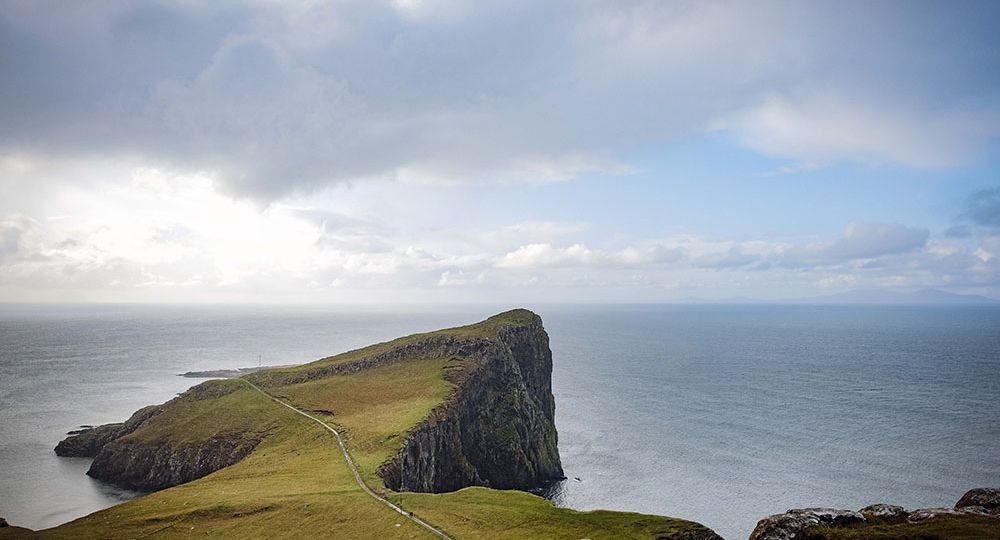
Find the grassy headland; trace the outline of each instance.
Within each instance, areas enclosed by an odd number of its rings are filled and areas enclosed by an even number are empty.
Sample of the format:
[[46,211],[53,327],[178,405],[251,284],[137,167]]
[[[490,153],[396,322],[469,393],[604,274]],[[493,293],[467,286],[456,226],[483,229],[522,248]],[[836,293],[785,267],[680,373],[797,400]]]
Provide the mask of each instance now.
[[[357,485],[331,433],[312,421],[272,401],[239,379],[208,382],[189,391],[127,437],[157,445],[195,445],[214,437],[249,437],[261,441],[244,460],[194,481],[156,492],[47,530],[31,532],[15,528],[0,529],[0,538],[148,538],[197,537],[216,538],[250,537],[283,538],[324,537],[351,538],[427,538],[429,533],[364,493]],[[280,368],[257,373],[248,377],[266,386],[268,392],[338,427],[367,485],[388,494],[376,471],[400,449],[408,433],[453,394],[461,372],[469,368],[456,358],[411,358],[351,373],[339,373],[303,380],[298,375],[409,345],[433,336],[491,339],[504,326],[531,324],[538,319],[531,311],[515,310],[474,325],[410,336],[291,368]],[[607,511],[583,512],[559,508],[543,498],[520,491],[503,491],[475,487],[444,494],[408,493],[389,495],[395,501],[401,498],[405,507],[456,538],[578,539],[583,538],[689,538],[711,532],[696,523],[666,517]]]

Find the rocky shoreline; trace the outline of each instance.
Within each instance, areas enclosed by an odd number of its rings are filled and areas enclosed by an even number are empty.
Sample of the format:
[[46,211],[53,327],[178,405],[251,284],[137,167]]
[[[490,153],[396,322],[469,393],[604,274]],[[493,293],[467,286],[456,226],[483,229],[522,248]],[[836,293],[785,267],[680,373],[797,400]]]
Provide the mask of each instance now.
[[[881,503],[868,506],[857,511],[828,508],[814,508],[794,509],[762,519],[751,534],[748,540],[807,540],[820,537],[815,534],[822,529],[862,530],[868,527],[925,523],[946,516],[956,516],[997,520],[997,533],[1000,534],[1000,488],[977,488],[969,491],[951,508],[922,508],[909,511],[900,506]],[[929,535],[920,538],[937,538],[937,536]],[[883,534],[882,538],[894,538]]]

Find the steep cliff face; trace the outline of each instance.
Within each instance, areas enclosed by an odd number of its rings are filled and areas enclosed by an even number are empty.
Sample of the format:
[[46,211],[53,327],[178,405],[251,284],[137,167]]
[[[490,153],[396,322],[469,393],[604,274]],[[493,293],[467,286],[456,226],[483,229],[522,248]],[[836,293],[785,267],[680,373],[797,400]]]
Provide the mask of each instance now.
[[79,431],[57,444],[54,451],[58,455],[64,457],[95,457],[104,446],[113,441],[132,433],[148,420],[163,410],[161,405],[151,405],[143,408],[134,413],[126,422],[107,424]]
[[231,437],[214,437],[191,445],[151,444],[143,441],[125,438],[108,443],[98,454],[87,473],[89,476],[133,490],[152,491],[163,489],[199,478],[240,461],[252,451],[260,440]]
[[233,464],[248,455],[259,442],[262,435],[258,430],[205,430],[205,417],[211,418],[211,400],[229,395],[241,388],[238,381],[210,381],[191,388],[180,396],[162,405],[149,406],[139,410],[127,422],[100,426],[73,435],[60,442],[54,451],[61,456],[95,457],[87,475],[125,488],[143,491],[159,490],[196,479]]
[[551,388],[552,358],[547,334],[538,315],[520,309],[514,313],[517,323],[498,326],[495,337],[470,341],[457,349],[455,357],[464,366],[453,378],[457,387],[450,399],[410,432],[397,455],[379,470],[387,487],[396,490],[423,492],[444,492],[475,485],[503,489],[536,487],[563,477],[557,445],[557,436],[554,420],[555,406]]

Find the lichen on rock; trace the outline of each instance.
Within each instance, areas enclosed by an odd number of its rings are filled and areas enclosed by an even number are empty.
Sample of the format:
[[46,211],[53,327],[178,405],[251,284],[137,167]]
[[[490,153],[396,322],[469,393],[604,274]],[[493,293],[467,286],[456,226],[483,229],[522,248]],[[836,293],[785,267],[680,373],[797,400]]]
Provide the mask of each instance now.
[[975,488],[965,493],[955,505],[956,510],[970,511],[976,513],[984,513],[992,515],[1000,515],[1000,489],[996,488]]

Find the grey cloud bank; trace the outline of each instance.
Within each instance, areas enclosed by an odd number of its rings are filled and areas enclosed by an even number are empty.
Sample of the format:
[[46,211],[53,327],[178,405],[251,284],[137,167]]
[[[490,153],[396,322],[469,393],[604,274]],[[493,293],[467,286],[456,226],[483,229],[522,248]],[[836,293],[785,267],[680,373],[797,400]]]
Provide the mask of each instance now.
[[[0,6],[0,121],[4,126],[0,151],[49,156],[130,155],[183,170],[213,172],[230,192],[268,200],[338,182],[384,177],[430,182],[552,181],[591,171],[629,172],[622,153],[645,140],[679,137],[709,129],[728,129],[757,150],[810,163],[847,159],[891,162],[917,167],[942,166],[969,158],[1000,125],[995,91],[998,66],[992,25],[1000,8],[989,2],[970,4],[961,13],[937,3],[625,2],[480,2],[187,3],[177,2],[75,4],[5,1]],[[962,56],[934,54],[941,49],[961,50]]]

